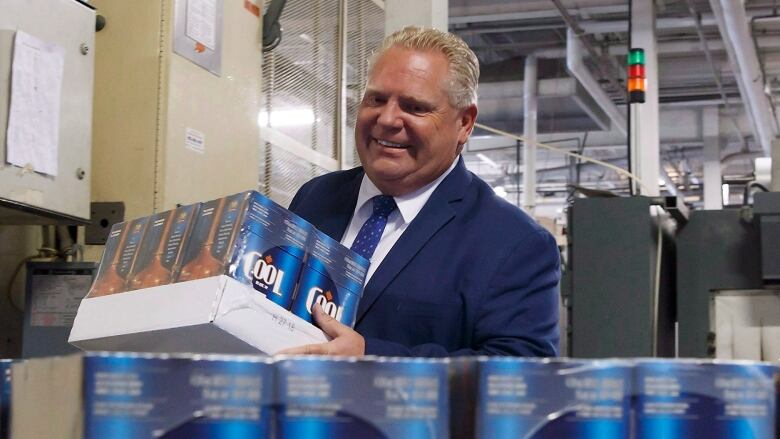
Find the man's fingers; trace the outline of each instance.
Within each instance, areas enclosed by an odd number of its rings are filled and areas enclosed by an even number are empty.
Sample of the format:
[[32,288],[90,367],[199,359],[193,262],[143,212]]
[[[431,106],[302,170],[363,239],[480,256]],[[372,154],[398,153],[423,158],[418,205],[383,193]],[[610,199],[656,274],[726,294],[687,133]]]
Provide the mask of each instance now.
[[322,344],[313,344],[296,347],[283,350],[276,353],[276,355],[327,355],[328,351],[327,342]]
[[315,322],[332,341],[326,343],[305,345],[280,351],[276,354],[282,355],[363,355],[365,351],[365,342],[362,336],[349,327],[343,324],[331,316],[324,312],[319,304],[312,305],[312,313]]
[[313,316],[315,321],[322,331],[330,337],[335,338],[339,336],[344,332],[343,329],[347,327],[323,311],[319,303],[315,303],[312,307]]

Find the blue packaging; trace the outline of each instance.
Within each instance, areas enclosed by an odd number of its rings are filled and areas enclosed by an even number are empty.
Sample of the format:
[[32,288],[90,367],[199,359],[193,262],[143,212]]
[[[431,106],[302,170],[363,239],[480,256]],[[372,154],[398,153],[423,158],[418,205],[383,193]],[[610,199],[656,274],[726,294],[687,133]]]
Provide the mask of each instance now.
[[302,268],[306,246],[312,226],[304,220],[255,191],[249,191],[202,203],[188,239],[181,269],[176,281],[187,281],[222,274],[226,274],[250,286],[284,308],[289,310],[295,291],[295,287]]
[[774,376],[775,404],[775,438],[780,439],[780,364],[774,368]]
[[276,437],[280,439],[317,438],[402,438],[406,439],[425,438],[448,438],[448,409],[447,360],[384,358],[339,359],[324,357],[301,357],[277,360],[277,384],[280,405],[277,420]]
[[175,280],[179,282],[193,280],[222,274],[226,273],[226,264],[230,257],[229,253],[240,228],[249,192],[243,192],[226,197],[205,202],[200,204],[192,229],[187,239],[180,269],[176,276]]
[[108,236],[97,274],[88,293],[88,297],[96,297],[120,293],[126,291],[129,276],[142,242],[150,217],[145,217],[126,222],[114,224]]
[[[518,438],[541,439],[576,438],[622,439],[630,437],[631,425],[631,392],[632,374],[631,363],[618,360],[590,361],[575,361],[551,359],[493,358],[482,357],[473,361],[478,364],[460,369],[465,373],[476,374],[476,395],[453,395],[453,399],[470,398],[477,402],[469,409],[475,412],[474,438]],[[463,412],[460,416],[469,417],[468,412]]]
[[762,439],[771,438],[776,434],[775,416],[777,403],[773,377],[778,367],[764,363],[746,362],[734,362],[646,360],[636,364],[636,385],[638,394],[636,403],[637,439],[653,438],[720,439]]
[[306,245],[313,227],[309,223],[254,191],[250,197],[243,229],[236,245],[236,249],[231,259],[229,273],[233,278],[251,286],[270,300],[288,310],[292,303],[296,287],[303,265]]
[[10,427],[9,429],[11,398],[11,370],[12,360],[4,359],[0,359],[0,439],[6,439],[10,437]]
[[315,303],[319,303],[325,312],[340,322],[350,327],[354,326],[358,303],[362,294],[364,281],[370,262],[320,231],[315,231],[311,236],[309,247],[309,254],[302,272],[296,296],[291,309],[293,313],[307,321],[313,322],[311,308]]
[[110,438],[114,439],[159,437],[174,438],[208,438],[219,437],[242,438],[271,438],[271,407],[273,395],[273,365],[264,360],[248,357],[205,356],[188,358],[119,354],[89,354],[84,357],[85,438]]
[[172,281],[176,268],[176,264],[180,258],[184,241],[193,219],[197,212],[198,205],[189,205],[159,213],[151,216],[141,245],[136,256],[129,279],[127,291],[168,284]]

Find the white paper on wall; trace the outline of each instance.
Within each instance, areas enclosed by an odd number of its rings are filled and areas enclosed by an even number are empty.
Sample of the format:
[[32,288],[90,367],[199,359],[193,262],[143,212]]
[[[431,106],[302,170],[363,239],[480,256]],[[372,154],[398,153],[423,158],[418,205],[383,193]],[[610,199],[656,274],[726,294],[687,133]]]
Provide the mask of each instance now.
[[7,134],[7,150],[6,159],[8,163],[53,176],[57,175],[61,91],[65,54],[64,48],[52,43],[48,43],[18,30],[15,39],[11,73],[11,95]]
[[216,0],[187,0],[186,15],[186,35],[196,41],[202,44],[212,50],[215,50],[216,44],[216,21],[217,9]]

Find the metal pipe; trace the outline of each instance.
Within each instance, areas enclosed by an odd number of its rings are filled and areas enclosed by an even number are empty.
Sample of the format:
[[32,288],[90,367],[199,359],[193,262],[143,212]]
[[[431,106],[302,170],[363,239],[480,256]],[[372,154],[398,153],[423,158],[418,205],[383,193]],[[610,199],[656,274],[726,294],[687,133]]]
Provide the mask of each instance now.
[[612,123],[612,129],[617,130],[627,136],[626,118],[623,114],[604,91],[598,82],[583,63],[580,42],[574,34],[574,31],[570,28],[567,32],[567,54],[566,61],[568,70],[583,86],[609,117]]
[[[535,170],[536,175],[558,174],[565,175],[568,173],[570,167],[569,163],[564,165],[548,167]],[[597,170],[604,171],[605,169],[602,165],[591,163],[583,163],[579,165],[582,170]],[[607,163],[619,165],[626,163],[627,159],[626,157],[616,157],[618,158],[603,159],[601,160]],[[521,168],[516,172],[507,171],[505,175],[512,177],[519,175],[524,175],[525,173]]]
[[739,126],[733,111],[728,97],[725,91],[716,67],[708,45],[707,39],[705,38],[702,26],[701,14],[694,7],[692,0],[686,0],[689,12],[694,19],[694,24],[695,24],[699,40],[703,51],[712,71],[713,78],[720,94],[730,119],[736,132],[738,138],[744,142]]
[[[545,6],[541,7],[531,4],[531,2],[517,2],[517,6],[521,9],[526,9],[516,12],[507,12],[496,14],[472,13],[464,13],[461,16],[456,9],[469,10],[474,8],[451,6],[455,13],[451,13],[449,21],[450,25],[459,25],[473,23],[481,23],[501,21],[534,20],[558,17],[558,13]],[[627,12],[627,6],[623,5],[609,5],[605,6],[581,7],[576,10],[581,15],[619,14]],[[495,9],[495,6],[485,6],[485,8]]]
[[[492,33],[519,32],[526,32],[542,30],[553,30],[567,27],[567,23],[547,23],[545,24],[536,24],[500,26],[491,26],[467,28],[452,27],[451,30],[461,35]],[[627,24],[626,20],[583,20],[578,23],[584,34],[619,33],[623,33],[627,31]],[[667,30],[686,29],[694,26],[693,20],[689,18],[676,17],[670,18],[658,19],[656,27],[659,30]],[[716,25],[715,18],[711,15],[702,18],[704,26],[712,26]]]
[[765,154],[769,155],[771,151],[771,144],[777,134],[776,126],[771,117],[772,113],[769,102],[764,92],[765,82],[760,70],[757,53],[751,39],[750,33],[747,27],[748,22],[743,3],[739,0],[709,0],[714,13],[729,56],[746,109],[749,114],[755,137]]
[[[688,54],[702,49],[701,41],[697,36],[697,40],[679,40],[658,42],[657,47],[658,54]],[[538,58],[545,59],[561,59],[566,57],[566,48],[549,47],[533,50],[532,54]],[[756,38],[759,49],[777,49],[780,45],[780,38],[768,36],[760,36]],[[628,51],[625,44],[619,45],[611,45],[606,48],[607,52],[610,56],[625,56]],[[707,47],[710,53],[726,50],[723,43],[719,40],[707,42]]]
[[728,165],[737,160],[746,159],[752,159],[762,155],[762,151],[742,151],[738,152],[725,155],[720,161],[722,170],[729,166]]
[[523,151],[523,164],[524,168],[523,179],[523,199],[522,206],[525,211],[532,215],[535,206],[536,160],[537,124],[537,105],[538,101],[537,96],[538,87],[537,74],[538,67],[537,58],[533,56],[527,56],[525,62],[523,83],[524,89],[524,135],[525,139]]
[[[530,12],[461,16],[450,18],[450,31],[460,34],[496,33],[562,29],[566,24],[551,22],[544,24],[538,24],[538,20],[542,20],[560,16],[559,12],[548,9],[543,14]],[[597,20],[583,19],[577,23],[585,34],[612,33],[623,33],[627,31],[627,20]],[[692,28],[695,24],[691,18],[683,17],[658,18],[656,25],[656,30],[672,30]],[[600,11],[584,14],[587,8],[577,8],[573,12],[580,12],[579,17],[600,15],[606,13],[617,13],[625,15],[628,11],[627,5],[621,5],[619,9],[608,12]],[[770,17],[773,13],[772,8],[753,8],[745,14],[750,18],[764,16]],[[717,20],[712,14],[702,14],[702,25],[707,26],[717,26]],[[499,25],[483,26],[487,23],[499,23],[515,23],[504,26]],[[521,22],[527,22],[530,24],[524,26]],[[766,22],[771,23],[771,19],[767,18]]]

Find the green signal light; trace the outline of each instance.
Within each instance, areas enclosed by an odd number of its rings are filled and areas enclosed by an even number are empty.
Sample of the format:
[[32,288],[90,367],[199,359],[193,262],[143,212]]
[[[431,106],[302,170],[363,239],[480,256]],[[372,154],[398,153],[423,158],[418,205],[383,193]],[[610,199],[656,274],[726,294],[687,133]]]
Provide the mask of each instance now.
[[630,49],[628,56],[628,65],[634,65],[638,64],[645,65],[645,54],[643,49]]

